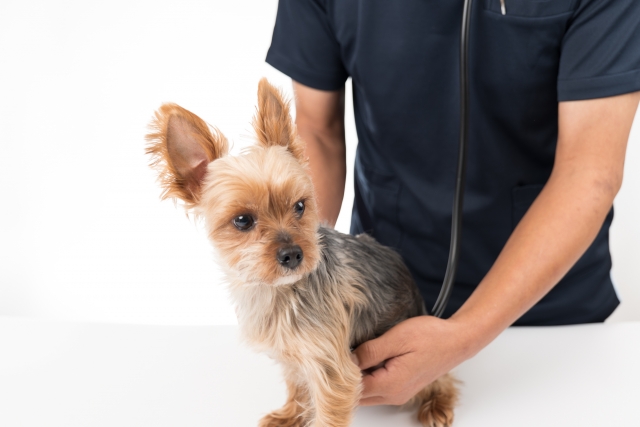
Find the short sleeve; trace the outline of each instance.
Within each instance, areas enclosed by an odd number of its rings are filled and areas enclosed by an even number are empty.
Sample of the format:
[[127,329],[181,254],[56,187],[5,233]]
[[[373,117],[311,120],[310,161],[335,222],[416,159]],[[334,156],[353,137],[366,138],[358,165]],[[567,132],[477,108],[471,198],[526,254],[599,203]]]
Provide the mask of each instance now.
[[640,0],[578,0],[579,3],[565,33],[561,49],[558,82],[558,101],[580,100],[612,96],[640,90]]
[[289,76],[294,80],[310,87],[321,90],[338,90],[343,86],[348,76],[341,58],[340,47],[337,41],[327,12],[326,5],[322,0],[280,0],[271,45],[267,53],[266,62]]

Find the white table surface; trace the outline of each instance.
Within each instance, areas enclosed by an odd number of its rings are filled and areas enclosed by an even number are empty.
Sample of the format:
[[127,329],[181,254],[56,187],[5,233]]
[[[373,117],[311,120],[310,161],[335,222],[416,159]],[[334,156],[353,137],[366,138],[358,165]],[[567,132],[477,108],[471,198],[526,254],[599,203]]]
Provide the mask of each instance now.
[[[255,427],[260,416],[284,403],[285,389],[276,365],[269,358],[254,353],[238,342],[237,326],[153,326],[56,322],[23,318],[0,317],[0,427],[184,426]],[[536,426],[640,426],[640,322],[547,328],[516,328],[508,330],[475,358],[454,370],[463,382],[461,403],[457,410],[455,427]],[[393,407],[359,408],[353,427],[419,427],[412,412],[403,412]]]

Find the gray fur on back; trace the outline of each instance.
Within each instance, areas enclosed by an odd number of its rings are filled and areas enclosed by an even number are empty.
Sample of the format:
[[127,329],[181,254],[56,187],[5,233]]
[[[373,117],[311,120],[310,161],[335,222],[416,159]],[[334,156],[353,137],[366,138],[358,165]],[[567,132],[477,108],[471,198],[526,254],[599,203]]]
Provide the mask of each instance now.
[[368,303],[356,306],[354,312],[350,313],[352,321],[351,344],[353,349],[363,342],[379,336],[398,323],[411,317],[427,314],[422,298],[408,269],[399,255],[393,250],[380,244],[368,235],[362,234],[356,237],[340,233],[328,228],[320,227],[319,232],[322,249],[320,266],[313,274],[311,280],[319,284],[331,282],[342,282],[341,278],[347,278],[352,283],[342,283],[341,286],[353,286],[364,296]]

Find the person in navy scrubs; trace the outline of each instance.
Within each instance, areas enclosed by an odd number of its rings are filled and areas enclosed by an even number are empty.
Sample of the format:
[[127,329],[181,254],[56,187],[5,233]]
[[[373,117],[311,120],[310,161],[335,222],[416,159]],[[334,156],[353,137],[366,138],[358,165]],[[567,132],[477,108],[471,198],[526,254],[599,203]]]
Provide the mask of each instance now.
[[[402,404],[427,384],[480,351],[510,325],[559,325],[605,321],[619,303],[611,281],[608,231],[613,217],[612,202],[621,185],[626,145],[640,97],[640,0],[476,0],[472,8],[470,42],[470,115],[468,164],[463,217],[462,247],[457,279],[444,318],[424,317],[410,319],[353,351],[361,370],[387,362],[365,378],[361,405]],[[297,129],[305,142],[323,220],[334,226],[342,201],[345,186],[344,85],[349,76],[352,80],[354,111],[359,142],[355,165],[355,194],[351,233],[369,232],[380,242],[396,249],[405,259],[428,307],[434,306],[447,266],[459,133],[459,42],[463,1],[411,0],[280,0],[267,62],[294,79]]]

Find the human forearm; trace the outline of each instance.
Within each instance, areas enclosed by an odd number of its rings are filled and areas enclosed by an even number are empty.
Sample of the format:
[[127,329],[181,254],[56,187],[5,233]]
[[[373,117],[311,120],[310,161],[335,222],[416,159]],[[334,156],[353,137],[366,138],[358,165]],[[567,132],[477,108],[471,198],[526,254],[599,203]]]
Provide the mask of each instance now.
[[638,93],[605,99],[560,104],[560,131],[554,171],[544,189],[511,236],[494,265],[473,294],[451,319],[471,327],[474,337],[470,339],[470,351],[478,351],[543,297],[570,269],[590,245],[601,227],[621,184],[626,144],[638,101]]
[[346,159],[344,137],[344,132],[328,133],[319,132],[305,126],[298,125],[298,131],[306,145],[306,153],[309,159],[310,172],[314,186],[319,207],[320,219],[332,227],[335,225],[339,214],[344,194],[346,175]]
[[293,86],[296,97],[296,124],[298,133],[305,142],[306,154],[309,160],[310,172],[314,186],[319,207],[320,220],[333,227],[338,217],[344,193],[346,174],[346,157],[344,125],[344,88],[337,91],[324,91],[316,90],[294,82]]
[[528,310],[556,285],[587,249],[597,234],[612,204],[618,185],[613,181],[595,176],[587,171],[552,175],[542,192],[513,233],[494,265],[473,294],[451,319],[461,323],[474,332],[468,349],[471,356],[485,346]]

